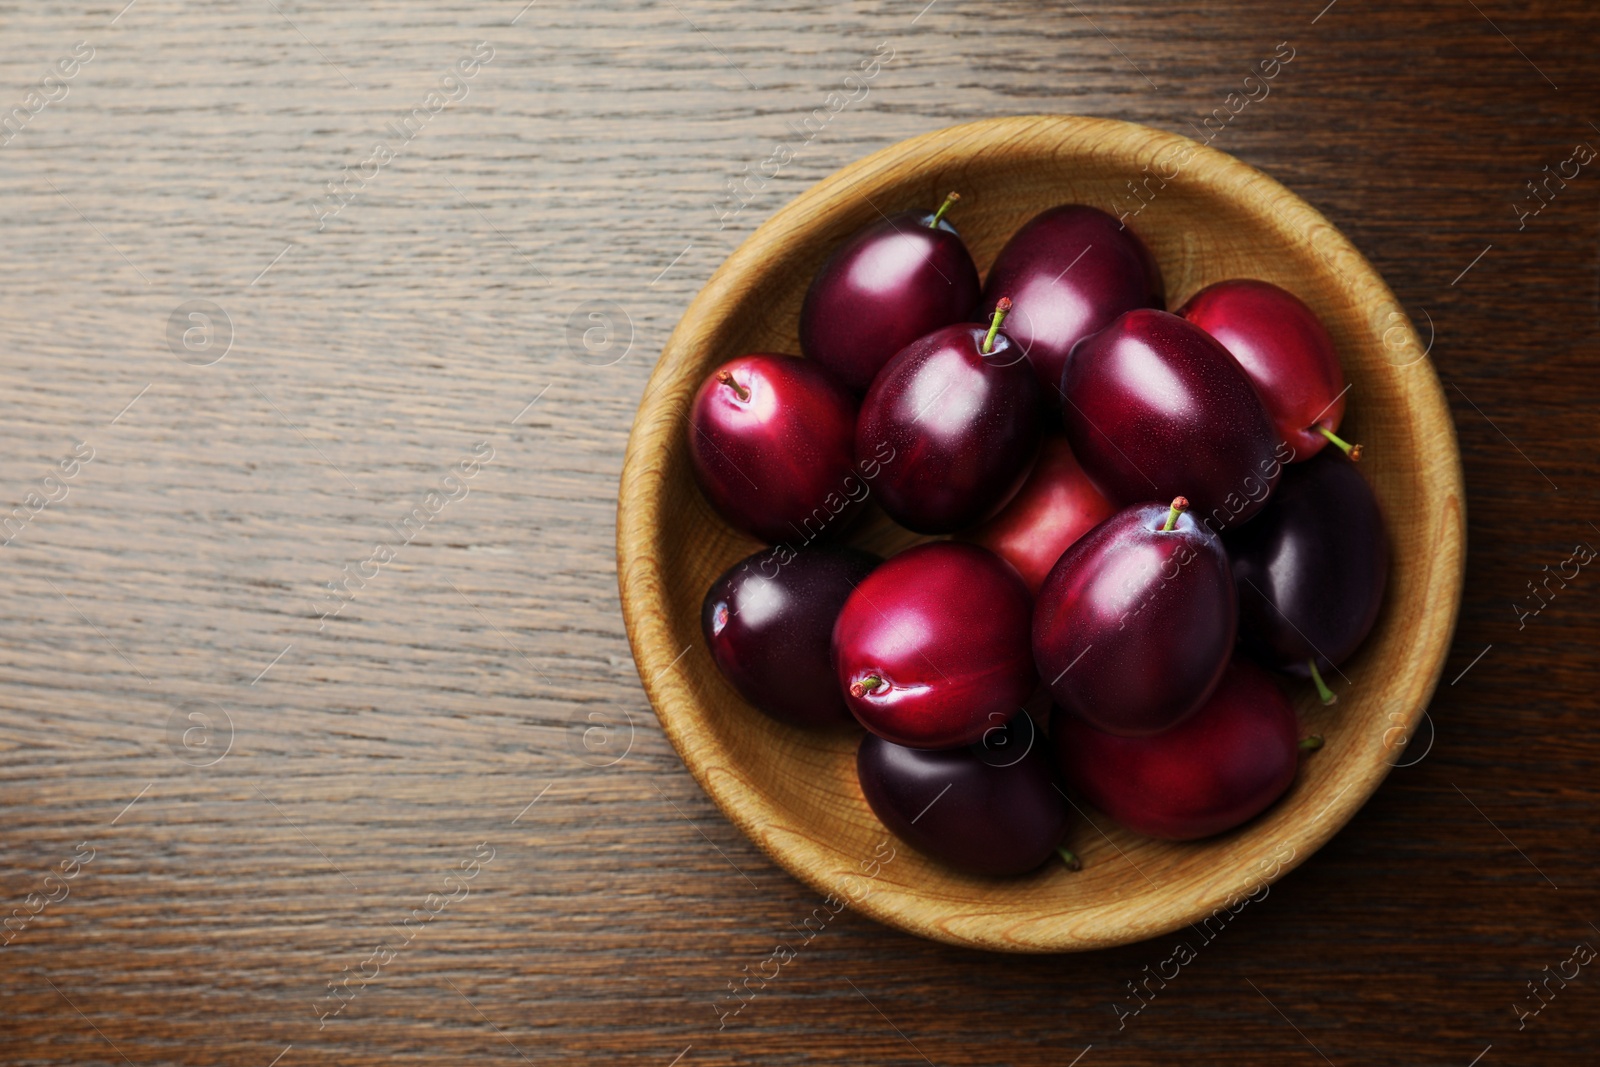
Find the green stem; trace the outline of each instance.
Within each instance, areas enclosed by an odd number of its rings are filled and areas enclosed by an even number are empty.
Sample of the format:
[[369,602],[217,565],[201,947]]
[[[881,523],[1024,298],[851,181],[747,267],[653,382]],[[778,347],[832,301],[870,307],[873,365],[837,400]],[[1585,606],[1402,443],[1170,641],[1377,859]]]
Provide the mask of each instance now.
[[950,208],[954,203],[960,200],[960,195],[956,192],[950,192],[942,204],[936,211],[929,225],[929,228],[937,228],[939,223]]
[[1318,669],[1314,658],[1308,660],[1311,677],[1317,688],[1321,701],[1325,706],[1335,704],[1338,698],[1329,688],[1324,681]]
[[1012,306],[1011,300],[1006,297],[1002,297],[997,304],[988,333],[981,348],[982,354],[989,354],[993,348],[993,342],[1002,322]]
[[1165,524],[1161,532],[1169,532],[1173,530],[1179,515],[1188,509],[1189,503],[1185,497],[1179,496],[1172,501]]
[[874,691],[885,684],[884,680],[876,676],[870,675],[865,678],[853,684],[850,688],[851,695],[858,698],[863,696],[867,693]]
[[1359,444],[1352,444],[1345,441],[1327,427],[1318,425],[1317,430],[1331,443],[1342,450],[1353,461],[1360,461],[1363,447]]
[[1068,869],[1072,871],[1080,871],[1083,866],[1081,859],[1074,853],[1063,846],[1058,846],[1057,851]]
[[1299,742],[1297,747],[1300,752],[1305,753],[1315,752],[1324,746],[1324,739],[1319,735],[1310,735]]

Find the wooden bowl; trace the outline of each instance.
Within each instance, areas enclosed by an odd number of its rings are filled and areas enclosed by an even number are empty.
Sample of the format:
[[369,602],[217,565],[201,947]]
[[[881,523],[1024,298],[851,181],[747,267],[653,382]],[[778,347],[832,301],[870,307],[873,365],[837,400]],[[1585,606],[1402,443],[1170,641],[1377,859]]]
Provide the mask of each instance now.
[[[1150,938],[1191,923],[1217,926],[1240,901],[1302,862],[1352,817],[1400,756],[1443,670],[1460,599],[1464,553],[1464,501],[1457,445],[1441,387],[1407,318],[1380,276],[1322,216],[1280,184],[1238,160],[1174,134],[1116,121],[1058,115],[987,120],[934,132],[887,148],[826,178],[764,223],[715,273],[674,330],[644,394],[628,446],[619,499],[618,560],[622,609],[643,684],[666,732],[693,776],[734,823],[779,864],[815,889],[901,930],[954,944],[1000,951],[1055,952],[1105,947]],[[1342,434],[1365,445],[1362,466],[1385,510],[1394,554],[1386,605],[1364,647],[1341,671],[1339,704],[1324,709],[1306,684],[1290,687],[1305,729],[1325,736],[1327,746],[1307,759],[1290,793],[1264,815],[1234,832],[1203,842],[1176,844],[1133,835],[1089,808],[1074,818],[1067,844],[1085,860],[1081,873],[1052,863],[1025,877],[1003,880],[958,874],[891,838],[864,802],[853,768],[858,732],[815,733],[780,725],[746,705],[718,674],[700,633],[699,611],[704,593],[719,573],[760,546],[723,523],[698,492],[690,469],[685,418],[694,390],[713,366],[749,351],[798,352],[797,317],[814,270],[841,240],[882,213],[935,206],[952,188],[963,195],[953,218],[984,272],[1008,237],[1039,210],[1068,201],[1091,204],[1128,218],[1160,263],[1172,308],[1205,284],[1233,277],[1263,278],[1296,293],[1320,315],[1338,346],[1350,388]],[[918,540],[880,518],[861,527],[852,540],[885,553]]]

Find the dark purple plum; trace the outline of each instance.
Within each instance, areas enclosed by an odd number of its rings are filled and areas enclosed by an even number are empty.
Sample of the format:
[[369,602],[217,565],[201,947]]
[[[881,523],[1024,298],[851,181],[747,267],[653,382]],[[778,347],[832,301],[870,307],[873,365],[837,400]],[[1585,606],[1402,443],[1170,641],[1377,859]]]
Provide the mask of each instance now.
[[[988,329],[964,323],[937,330],[906,347],[881,370],[863,401],[855,432],[855,452],[861,463],[890,446],[896,459],[885,463],[877,484],[879,503],[894,520],[915,531],[930,534],[954,532],[975,525],[1001,509],[1025,478],[1042,438],[1041,400],[1033,377],[1012,340],[993,325]],[[994,322],[1004,317],[1004,304]]]
[[799,324],[801,350],[857,392],[866,390],[882,366],[907,345],[934,330],[967,319],[980,298],[979,278],[973,260],[953,226],[942,216],[958,197],[953,192],[937,212],[900,212],[870,224],[845,241],[818,270],[804,299]]
[[853,721],[835,678],[831,660],[832,632],[839,613],[856,586],[881,562],[869,553],[840,548],[807,548],[797,552],[781,546],[751,555],[725,572],[709,589],[702,605],[702,630],[717,667],[746,701],[776,719],[799,726],[825,726]]
[[1002,297],[1010,297],[1015,308],[1006,329],[1027,355],[1045,395],[1054,401],[1070,351],[1083,338],[1104,328],[1127,310],[1164,306],[1163,280],[1153,257],[1135,233],[1101,210],[1083,205],[1063,205],[1041,212],[1016,232],[1000,252],[986,280],[979,321],[986,320]]
[[1054,781],[1053,769],[1043,751],[1044,743],[1025,712],[994,728],[980,742],[965,748],[938,750],[907,748],[868,733],[858,747],[857,768],[862,791],[870,807],[891,832],[918,850],[961,870],[993,876],[1017,875],[1035,869],[1057,850],[1068,820],[1068,804]]
[[1057,703],[1105,732],[1123,736],[1145,736],[1171,728],[1198,710],[1220,680],[1234,646],[1237,618],[1234,587],[1222,541],[1185,512],[1182,497],[1169,505],[1131,505],[1100,524],[1065,551],[1039,591],[1033,622],[1032,641],[1037,668]]
[[1240,638],[1246,650],[1266,664],[1299,677],[1313,677],[1325,702],[1333,701],[1321,673],[1344,662],[1359,646],[1375,622],[1385,591],[1389,562],[1389,547],[1381,510],[1370,487],[1355,465],[1340,452],[1325,450],[1308,461],[1288,467],[1272,500],[1255,520],[1226,538],[1240,605]]
[[1051,720],[1051,739],[1059,765],[1070,786],[1121,825],[1138,833],[1169,840],[1194,840],[1226,831],[1254,818],[1281,796],[1293,781],[1300,753],[1299,726],[1293,709],[1270,676],[1245,660],[1230,663],[1217,689],[1197,713],[1173,729],[1153,737],[1127,738],[1104,733],[1058,707]]
[[1029,645],[1030,593],[1014,568],[985,548],[965,543],[940,541],[915,546],[889,559],[861,583],[840,613],[833,632],[833,658],[837,682],[853,715],[869,730],[899,744],[923,748],[946,748],[975,743],[991,727],[1013,715],[1035,692],[1038,682]]
[[1284,444],[1248,376],[1224,347],[1194,324],[1163,311],[1144,309],[1125,313],[1107,328],[1085,339],[1072,354],[1062,379],[1062,414],[1071,447],[1090,479],[1113,500],[1123,504],[1187,496],[1199,520],[1217,533],[1250,519],[1267,500],[1293,450]]
[[729,523],[765,541],[810,540],[820,534],[835,534],[845,528],[867,494],[854,492],[853,446],[857,404],[852,394],[814,363],[789,355],[751,354],[728,361],[707,377],[692,401],[686,434],[695,477],[706,498]]

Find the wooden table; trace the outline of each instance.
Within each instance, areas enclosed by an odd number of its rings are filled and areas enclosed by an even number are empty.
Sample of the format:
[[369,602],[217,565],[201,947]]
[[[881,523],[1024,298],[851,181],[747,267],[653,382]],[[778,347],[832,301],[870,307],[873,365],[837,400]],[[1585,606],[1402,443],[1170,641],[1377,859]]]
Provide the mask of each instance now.
[[[1596,165],[1533,199],[1526,186],[1600,140],[1592,6],[1457,2],[974,4],[718,5],[692,0],[591,9],[509,0],[375,7],[355,0],[0,4],[6,128],[0,148],[0,484],[10,516],[0,557],[0,873],[7,924],[0,953],[0,1061],[10,1064],[610,1063],[1257,1064],[1590,1064],[1600,1026],[1600,967],[1574,962],[1574,945],[1597,945],[1597,576],[1585,569],[1534,616],[1528,591],[1597,531]],[[1283,41],[1295,56],[1267,96],[1230,118],[1213,144],[1269,171],[1330,216],[1384,273],[1433,346],[1459,425],[1470,497],[1471,560],[1458,639],[1430,717],[1434,730],[1336,841],[1246,911],[1133,1015],[1130,990],[1182,937],[1072,958],[1009,958],[952,950],[842,914],[761,997],[719,1031],[714,1002],[819,902],[727,825],[687,776],[644,700],[619,619],[613,557],[615,485],[631,418],[657,351],[691,296],[742,237],[793,195],[849,160],[912,134],[980,116],[1047,111],[1117,116],[1190,134]],[[869,90],[805,139],[794,128],[881,45],[893,52]],[[783,140],[802,147],[746,204],[725,190]]]

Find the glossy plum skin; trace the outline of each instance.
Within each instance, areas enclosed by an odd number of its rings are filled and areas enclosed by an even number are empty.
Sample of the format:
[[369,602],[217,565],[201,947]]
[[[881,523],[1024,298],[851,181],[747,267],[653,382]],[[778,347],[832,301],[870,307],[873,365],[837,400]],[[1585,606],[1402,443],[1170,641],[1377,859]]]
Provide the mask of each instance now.
[[1123,504],[1184,495],[1215,532],[1246,521],[1264,505],[1289,455],[1251,382],[1227,350],[1198,327],[1174,315],[1157,310],[1136,310],[1123,315],[1107,328],[1081,342],[1068,363],[1062,381],[1063,417],[1071,447],[1084,469],[1109,498]]
[[769,543],[810,539],[820,532],[833,535],[846,526],[865,497],[851,494],[856,401],[852,394],[813,363],[789,355],[751,354],[728,361],[706,378],[691,404],[687,433],[693,470],[702,492],[727,522]]
[[1377,618],[1385,591],[1389,566],[1389,547],[1379,503],[1355,464],[1332,448],[1306,462],[1289,467],[1270,504],[1255,520],[1226,539],[1239,599],[1241,641],[1248,652],[1268,665],[1300,677],[1310,677],[1309,662],[1315,656],[1320,673],[1344,662],[1363,641]]
[[1245,278],[1216,283],[1196,293],[1177,313],[1210,334],[1230,352],[1249,376],[1283,440],[1293,448],[1296,461],[1308,459],[1329,443],[1317,429],[1318,425],[1337,432],[1344,410],[1345,381],[1332,339],[1315,313],[1294,295],[1270,283]]
[[908,344],[934,330],[966,319],[979,301],[980,289],[975,263],[958,234],[946,219],[931,227],[932,212],[900,212],[869,225],[845,241],[818,270],[804,299],[799,324],[801,350],[857,392],[866,390],[882,366]]
[[885,465],[876,485],[879,503],[894,520],[915,531],[928,534],[956,532],[986,519],[1002,506],[1023,480],[1041,439],[1041,401],[1035,380],[1013,342],[1002,332],[996,334],[989,354],[981,351],[988,329],[963,322],[934,332],[908,345],[883,367],[864,398],[855,431],[855,455],[863,463],[888,445],[897,459]]
[[968,539],[995,552],[1018,570],[1031,592],[1037,594],[1052,567],[1067,548],[1117,509],[1083,472],[1064,437],[1052,436],[1045,438],[1031,472],[1012,500],[992,519],[968,535]]
[[757,552],[731,567],[709,589],[702,604],[702,631],[717,667],[746,701],[774,718],[797,726],[818,727],[852,722],[831,668],[831,645],[834,623],[853,589],[881,562],[876,556],[850,549],[808,548],[795,553],[783,547]]
[[995,728],[984,742],[969,747],[934,751],[903,747],[868,733],[858,747],[857,769],[862,791],[871,809],[892,833],[918,850],[961,870],[992,876],[1020,875],[1037,867],[1054,853],[1068,822],[1069,805],[1054,783],[1054,772],[1044,751],[1046,743],[1024,712],[1010,722]]
[[988,729],[1011,718],[1033,694],[1037,680],[1029,644],[1031,597],[1015,570],[988,550],[969,544],[945,541],[919,545],[889,559],[861,582],[840,613],[833,632],[833,653],[836,677],[850,711],[870,731],[897,744],[918,748],[944,748],[973,744]]
[[1071,348],[1083,338],[1104,328],[1129,309],[1164,306],[1164,287],[1157,263],[1137,235],[1109,214],[1085,205],[1063,205],[1041,212],[1017,231],[1002,249],[988,275],[978,318],[986,322],[1001,297],[1010,297],[1014,306],[1005,326],[1031,362],[1041,388],[1053,404]]
[[1233,583],[1223,543],[1188,513],[1180,514],[1172,530],[1162,531],[1170,509],[1160,505],[1133,505],[1103,522],[1064,553],[1039,591],[1031,638],[1037,667],[1057,703],[1099,729],[1122,736],[1145,736],[1171,728],[1197,711],[1218,683],[1234,647],[1238,614]]
[[1269,675],[1244,660],[1230,664],[1214,694],[1194,716],[1168,732],[1145,738],[1123,738],[1098,731],[1080,719],[1057,708],[1052,718],[1051,737],[1059,767],[1070,786],[1126,829],[1166,840],[1197,840],[1237,827],[1264,811],[1288,789],[1297,771],[1299,726],[1293,709]]

